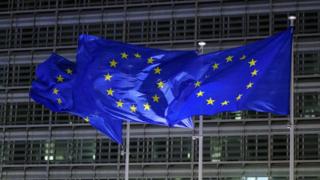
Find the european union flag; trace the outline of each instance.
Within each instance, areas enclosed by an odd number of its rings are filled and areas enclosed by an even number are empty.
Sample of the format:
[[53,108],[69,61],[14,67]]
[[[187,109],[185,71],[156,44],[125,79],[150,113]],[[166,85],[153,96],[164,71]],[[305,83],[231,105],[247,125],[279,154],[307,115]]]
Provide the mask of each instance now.
[[192,128],[193,125],[191,117],[185,118],[173,124],[168,122],[165,116],[165,112],[169,103],[175,98],[164,90],[166,89],[162,77],[174,73],[174,71],[164,72],[159,66],[175,60],[176,64],[182,64],[184,59],[198,56],[195,51],[167,51],[141,47],[108,40],[93,36],[87,35],[82,35],[79,39],[79,44],[76,64],[75,64],[56,54],[52,54],[50,58],[38,66],[36,73],[37,78],[32,84],[30,95],[36,101],[57,112],[67,112],[81,117],[93,126],[118,143],[122,143],[122,129],[121,125],[123,120],[127,121],[138,122],[161,125],[173,127],[183,127]]
[[74,63],[57,54],[53,53],[49,58],[38,66],[36,70],[36,79],[32,82],[32,86],[30,92],[30,96],[37,102],[44,105],[55,112],[67,112],[81,117],[103,133],[108,136],[113,140],[121,143],[122,129],[122,120],[112,120],[105,118],[107,116],[94,101],[88,101],[87,96],[76,89],[74,84],[78,74]]
[[183,60],[188,58],[197,57],[196,51],[168,51],[137,46],[109,40],[89,35],[81,35],[79,41],[76,67],[78,74],[75,86],[81,94],[86,95],[88,101],[93,101],[107,114],[106,118],[161,125],[173,127],[184,127],[193,128],[191,117],[185,118],[174,124],[169,124],[165,116],[165,112],[169,103],[174,99],[165,89],[165,84],[162,79],[166,76],[169,76],[174,73],[175,66],[171,68],[173,70],[163,71],[160,66],[175,61],[176,65],[183,64]]
[[293,29],[291,28],[285,31],[260,41],[240,47],[212,53],[206,54],[185,62],[184,69],[168,80],[172,87],[175,98],[170,104],[166,116],[174,124],[180,119],[196,115],[212,115],[221,112],[229,112],[245,110],[252,110],[262,112],[269,112],[284,115],[289,113],[290,79],[291,65],[292,39]]
[[30,95],[36,101],[57,112],[67,112],[82,117],[92,125],[115,141],[122,143],[122,120],[161,125],[172,127],[194,127],[190,116],[197,115],[209,115],[229,111],[252,110],[263,112],[269,112],[277,114],[288,114],[289,108],[290,70],[292,35],[292,28],[286,31],[257,42],[237,48],[207,54],[199,56],[193,51],[167,51],[136,46],[108,40],[88,35],[80,35],[76,65],[60,56],[54,54],[47,60],[38,66],[36,73],[37,78],[32,84]]

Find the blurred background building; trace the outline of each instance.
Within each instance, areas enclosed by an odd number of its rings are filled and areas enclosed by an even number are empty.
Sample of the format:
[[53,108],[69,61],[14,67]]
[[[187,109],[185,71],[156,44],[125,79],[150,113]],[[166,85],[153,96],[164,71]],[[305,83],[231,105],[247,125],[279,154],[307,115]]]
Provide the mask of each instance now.
[[[197,49],[197,41],[206,41],[205,52],[239,46],[263,38],[288,27],[288,15],[297,15],[295,39],[295,121],[296,125],[295,154],[296,180],[320,180],[320,0],[314,0],[186,0],[30,0],[8,0],[0,2],[0,179],[99,179],[107,180],[124,178],[124,160],[123,147],[112,142],[79,118],[65,114],[51,112],[41,105],[35,103],[28,97],[28,90],[34,75],[35,67],[54,51],[74,61],[78,36],[83,33],[93,34],[113,39],[152,47],[168,49]],[[288,180],[289,138],[288,117],[254,112],[237,112],[235,113],[222,113],[215,116],[205,117],[204,124],[204,179],[211,180]],[[131,126],[130,161],[130,179],[163,180],[184,180],[197,178],[198,140],[192,138],[197,132],[197,127],[193,130],[181,129],[172,129],[156,126],[136,124]]]

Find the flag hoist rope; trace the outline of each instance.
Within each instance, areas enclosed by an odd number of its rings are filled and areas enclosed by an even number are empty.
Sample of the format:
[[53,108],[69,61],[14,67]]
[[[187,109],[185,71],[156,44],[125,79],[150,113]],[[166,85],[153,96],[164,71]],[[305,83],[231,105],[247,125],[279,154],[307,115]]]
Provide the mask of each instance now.
[[[294,127],[295,129],[294,120],[294,39],[292,36],[292,40],[291,59],[291,76],[290,95],[290,121],[289,125],[290,131],[290,149],[289,168],[289,180],[294,180],[294,139]],[[290,26],[293,27],[294,27],[294,22],[296,18],[295,16],[289,16],[288,18],[290,21]]]

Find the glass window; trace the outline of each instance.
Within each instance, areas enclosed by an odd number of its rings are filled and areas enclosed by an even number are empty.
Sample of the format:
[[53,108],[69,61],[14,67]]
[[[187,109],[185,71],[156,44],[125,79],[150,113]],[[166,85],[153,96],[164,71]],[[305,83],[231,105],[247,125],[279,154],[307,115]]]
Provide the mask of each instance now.
[[28,141],[27,146],[27,163],[30,164],[41,164],[46,163],[46,161],[50,159],[50,156],[52,156],[53,152],[52,153],[48,152],[50,151],[48,148],[49,143],[47,141],[41,140],[43,141],[36,140],[34,141]]
[[168,143],[167,138],[153,138],[152,141],[153,139],[152,161],[157,162],[166,162],[167,160],[168,151],[167,150],[168,146],[167,141]]
[[87,139],[76,139],[73,141],[73,145],[72,156],[73,162],[82,163],[87,163],[94,162],[96,159],[96,141],[91,139],[85,140]]
[[320,139],[318,134],[300,134],[302,135],[298,135],[297,142],[298,140],[298,147],[297,145],[298,152],[295,154],[299,157],[296,157],[301,160],[313,160],[320,159],[320,148],[319,143],[320,145]]
[[272,149],[272,160],[288,160],[289,156],[289,140],[287,135],[273,135],[272,138],[272,143],[271,141]]
[[314,117],[320,117],[320,93],[301,93],[296,96],[296,106],[297,108],[295,114],[296,112],[296,116],[311,118]]

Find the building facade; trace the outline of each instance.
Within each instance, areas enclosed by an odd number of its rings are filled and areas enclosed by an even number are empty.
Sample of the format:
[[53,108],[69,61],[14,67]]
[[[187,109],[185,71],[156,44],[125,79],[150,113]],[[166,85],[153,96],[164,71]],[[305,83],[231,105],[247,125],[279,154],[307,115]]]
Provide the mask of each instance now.
[[[0,179],[96,179],[107,180],[124,178],[124,147],[112,142],[78,117],[52,112],[41,105],[35,103],[29,98],[28,93],[36,65],[46,59],[53,50],[74,62],[78,36],[83,33],[98,35],[111,39],[165,49],[196,49],[198,41],[206,41],[205,52],[209,52],[239,46],[269,36],[288,27],[287,16],[292,15],[297,16],[294,39],[295,83],[295,174],[297,180],[320,180],[320,0],[314,0],[142,0],[8,0],[0,2]],[[287,180],[289,175],[289,140],[288,117],[250,111],[246,112],[224,113],[204,118],[204,152],[203,177],[207,180]],[[198,140],[192,137],[198,134],[197,119],[195,116],[195,130],[173,129],[151,125],[131,124],[130,161],[130,179],[163,180],[178,180],[197,179]],[[123,133],[125,137],[125,123]]]

